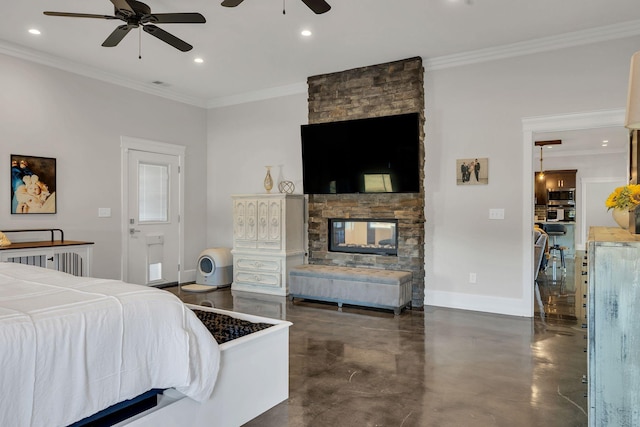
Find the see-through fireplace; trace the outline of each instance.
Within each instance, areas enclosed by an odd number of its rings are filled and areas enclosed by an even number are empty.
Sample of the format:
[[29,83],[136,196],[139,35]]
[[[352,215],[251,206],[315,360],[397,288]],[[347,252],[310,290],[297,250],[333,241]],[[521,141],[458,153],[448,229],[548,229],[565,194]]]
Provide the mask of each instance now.
[[329,251],[334,252],[373,254],[391,256],[397,256],[397,225],[398,221],[394,219],[329,219]]

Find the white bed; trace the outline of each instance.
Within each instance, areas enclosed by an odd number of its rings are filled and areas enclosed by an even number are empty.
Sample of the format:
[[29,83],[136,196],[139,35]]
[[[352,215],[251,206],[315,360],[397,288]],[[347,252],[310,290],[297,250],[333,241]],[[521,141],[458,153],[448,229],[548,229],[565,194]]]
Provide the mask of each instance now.
[[[198,425],[197,416],[206,425],[240,425],[288,397],[288,322],[213,310],[254,321],[266,321],[276,326],[219,346],[206,328],[188,307],[170,292],[112,280],[78,277],[38,267],[0,262],[0,397],[0,426],[66,426],[119,402],[135,397],[153,388],[168,389],[159,399],[159,406],[122,423],[140,426],[179,425]],[[254,410],[229,418],[225,414],[232,403],[252,394],[243,391],[246,381],[255,382],[259,401]],[[243,370],[256,375],[269,368],[253,358],[262,351],[277,355],[264,357],[275,367],[263,380],[243,377]],[[270,335],[276,336],[278,351],[263,348]],[[245,366],[234,366],[234,359],[244,359]],[[231,357],[224,356],[235,351],[240,353]],[[268,399],[259,397],[263,394],[271,395]]]

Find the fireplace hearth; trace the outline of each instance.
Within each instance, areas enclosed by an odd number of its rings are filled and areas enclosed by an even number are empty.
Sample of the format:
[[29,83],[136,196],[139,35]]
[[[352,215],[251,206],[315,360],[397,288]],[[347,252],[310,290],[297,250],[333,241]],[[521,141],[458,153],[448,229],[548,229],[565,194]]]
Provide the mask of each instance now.
[[329,219],[329,251],[336,252],[371,254],[390,256],[397,256],[398,239],[397,236],[397,220],[383,219]]

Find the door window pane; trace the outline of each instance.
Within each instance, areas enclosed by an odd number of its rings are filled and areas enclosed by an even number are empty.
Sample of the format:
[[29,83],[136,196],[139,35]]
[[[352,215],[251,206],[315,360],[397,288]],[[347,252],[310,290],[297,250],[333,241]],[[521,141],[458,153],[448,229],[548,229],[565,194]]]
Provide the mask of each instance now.
[[139,222],[168,222],[168,203],[169,199],[168,188],[168,178],[169,174],[168,165],[161,165],[140,163],[138,167],[138,204]]

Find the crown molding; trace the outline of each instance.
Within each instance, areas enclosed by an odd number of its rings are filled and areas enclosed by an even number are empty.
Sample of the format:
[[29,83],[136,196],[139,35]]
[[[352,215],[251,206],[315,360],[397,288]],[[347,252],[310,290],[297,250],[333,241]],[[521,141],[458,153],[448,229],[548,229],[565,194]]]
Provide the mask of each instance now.
[[228,96],[213,98],[208,101],[207,108],[217,108],[240,104],[264,100],[279,97],[297,94],[306,94],[308,87],[306,80],[305,82],[276,87]]
[[73,61],[55,56],[19,45],[0,40],[0,53],[59,69],[65,71],[135,90],[198,107],[206,107],[206,100],[194,97],[189,97],[171,90],[161,88],[149,83],[146,84],[111,73]]
[[[640,35],[640,19],[621,24],[617,24],[541,38],[527,41],[450,55],[430,58],[423,57],[423,64],[425,71],[431,71],[527,55],[537,53],[625,38]],[[209,99],[208,108],[215,108],[262,100],[282,96],[306,92],[307,88],[306,82],[291,85],[271,88],[267,90],[251,92],[236,95]]]
[[526,117],[522,119],[523,129],[524,133],[543,132],[588,129],[604,127],[614,127],[623,126],[625,114],[625,109],[612,109],[608,110],[601,110],[586,112],[581,112],[564,114],[547,116],[540,116]]
[[[204,108],[217,108],[307,92],[307,81],[266,89],[207,99],[183,95],[175,91],[155,86],[150,83],[143,83],[76,62],[64,59],[19,45],[0,40],[0,53],[60,69],[66,71],[183,103]],[[640,19],[624,23],[606,26],[554,36],[456,54],[430,58],[423,57],[423,65],[426,71],[431,71],[520,56],[635,36],[640,35]]]
[[[544,159],[569,157],[573,158],[577,156],[600,156],[613,155],[626,154],[628,150],[624,149],[608,149],[604,148],[601,150],[596,149],[584,150],[579,150],[560,152],[550,153],[552,152],[545,152]],[[533,160],[539,162],[540,158],[540,155],[534,155]]]
[[640,35],[640,19],[620,24],[617,24],[541,38],[505,45],[438,57],[428,58],[423,61],[425,71],[437,70],[484,62],[521,56],[537,53],[619,39]]

